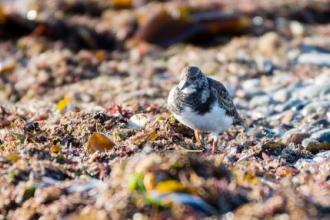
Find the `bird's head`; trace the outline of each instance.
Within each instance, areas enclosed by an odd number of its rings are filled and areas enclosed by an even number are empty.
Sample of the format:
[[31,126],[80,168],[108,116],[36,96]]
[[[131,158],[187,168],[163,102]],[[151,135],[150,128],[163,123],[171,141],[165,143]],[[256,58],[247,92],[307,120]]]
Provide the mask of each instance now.
[[183,92],[185,94],[190,94],[195,92],[206,87],[208,83],[207,78],[198,67],[194,66],[188,66],[183,69],[181,73],[179,86],[178,86],[182,93]]

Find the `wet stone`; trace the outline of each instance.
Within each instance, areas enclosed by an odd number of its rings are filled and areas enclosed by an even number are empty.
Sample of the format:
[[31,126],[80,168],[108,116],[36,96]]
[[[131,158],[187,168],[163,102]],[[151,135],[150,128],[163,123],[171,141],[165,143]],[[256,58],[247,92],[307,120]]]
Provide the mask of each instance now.
[[299,149],[291,148],[288,147],[284,149],[283,150],[281,153],[280,158],[284,159],[287,163],[291,163],[292,164],[294,163],[301,158],[304,157],[304,153],[303,155]]
[[326,129],[324,130],[323,130],[316,132],[311,135],[311,138],[313,138],[322,143],[330,143],[330,129]]

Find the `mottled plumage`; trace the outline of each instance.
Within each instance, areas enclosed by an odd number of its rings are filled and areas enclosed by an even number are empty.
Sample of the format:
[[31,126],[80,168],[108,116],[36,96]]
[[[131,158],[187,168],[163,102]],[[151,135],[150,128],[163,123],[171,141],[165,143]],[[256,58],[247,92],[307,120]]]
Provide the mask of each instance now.
[[216,136],[220,133],[229,128],[230,126],[240,124],[242,121],[228,92],[221,83],[204,75],[198,67],[191,66],[186,68],[183,70],[179,84],[172,89],[169,94],[167,104],[168,104],[168,108],[179,121],[189,127],[195,130],[209,132],[214,136]]

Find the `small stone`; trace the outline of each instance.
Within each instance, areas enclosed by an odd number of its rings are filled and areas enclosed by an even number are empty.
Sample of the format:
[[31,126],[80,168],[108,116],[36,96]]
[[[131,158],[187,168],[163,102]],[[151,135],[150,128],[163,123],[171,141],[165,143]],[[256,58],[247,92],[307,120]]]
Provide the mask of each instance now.
[[299,37],[304,35],[305,31],[304,27],[300,22],[296,21],[292,21],[291,23],[290,21],[290,27],[289,25],[292,34],[295,36]]
[[294,149],[287,147],[286,149],[285,147],[281,153],[280,158],[284,159],[287,163],[294,163],[302,157],[303,157],[303,154],[298,149]]
[[141,213],[135,213],[133,216],[133,220],[145,220],[149,219],[148,216],[145,215]]
[[302,113],[304,116],[308,116],[313,114],[320,115],[325,115],[327,112],[327,108],[328,110],[330,103],[328,102],[324,102],[316,101],[314,102],[313,102],[304,107],[303,111],[302,109]]
[[78,92],[74,94],[75,99],[79,101],[87,103],[90,102],[94,101],[94,96],[86,92]]
[[271,75],[274,71],[276,68],[276,67],[271,60],[267,59],[257,59],[257,68],[259,72],[264,73]]
[[268,95],[264,95],[260,96],[257,96],[253,97],[251,101],[250,100],[250,105],[252,108],[255,107],[260,106],[267,105],[271,103],[272,103],[273,99]]
[[247,131],[248,135],[256,138],[261,138],[265,135],[262,129],[257,127],[252,127],[254,128],[249,128]]
[[306,64],[312,64],[320,66],[324,66],[329,67],[330,65],[330,54],[328,53],[304,53],[300,55],[297,60],[299,62],[297,63]]
[[288,91],[284,89],[282,89],[278,91],[273,94],[273,99],[280,102],[284,102],[288,100],[290,96]]
[[0,63],[0,75],[12,73],[15,70],[16,66],[17,65],[15,60],[9,60],[1,62]]
[[303,140],[309,137],[310,135],[307,133],[291,133],[293,134],[289,135],[286,141],[288,143],[301,144]]
[[242,84],[243,89],[250,92],[250,91],[254,91],[258,90],[259,87],[260,89],[261,81],[260,79],[250,79],[245,81]]
[[295,91],[295,96],[299,97],[300,98],[306,98],[311,99],[319,97],[324,97],[330,94],[330,83],[326,82],[329,81],[330,81],[330,79],[326,80],[322,80],[324,81],[321,83],[316,83],[312,85],[308,86],[305,87],[300,89],[296,92]]
[[301,109],[309,103],[310,102],[306,100],[296,99],[292,99],[289,101],[282,107],[283,111],[291,109],[293,110],[297,110]]
[[277,49],[278,46],[280,41],[279,36],[277,33],[273,32],[269,32],[260,37],[257,47],[261,54],[265,56],[272,56]]
[[313,127],[321,127],[323,128],[330,127],[330,122],[326,119],[322,118],[322,119],[317,120],[314,122],[312,124]]
[[150,122],[152,118],[151,116],[147,114],[142,114],[142,113],[140,114],[136,114],[131,117],[128,122],[128,127],[134,129],[144,128],[148,122]]
[[323,130],[316,132],[311,135],[311,138],[313,138],[322,143],[330,143],[330,129],[326,129],[324,130]]
[[35,198],[38,203],[41,204],[49,202],[51,202],[57,199],[62,195],[63,191],[63,190],[57,187],[53,186],[49,187],[48,187],[42,190],[41,189],[37,189],[36,194],[39,195]]
[[288,111],[284,113],[282,118],[281,121],[283,124],[290,124],[294,116],[294,113],[292,111]]
[[330,156],[330,151],[324,151],[326,152],[322,152],[318,153],[311,158],[310,157],[306,158],[302,158],[295,162],[294,166],[298,169],[302,169],[308,167],[306,166],[313,165],[323,163],[324,161],[329,160]]
[[276,170],[276,175],[279,176],[291,176],[295,175],[299,172],[296,168],[292,167],[284,166],[280,166],[282,167],[278,167]]

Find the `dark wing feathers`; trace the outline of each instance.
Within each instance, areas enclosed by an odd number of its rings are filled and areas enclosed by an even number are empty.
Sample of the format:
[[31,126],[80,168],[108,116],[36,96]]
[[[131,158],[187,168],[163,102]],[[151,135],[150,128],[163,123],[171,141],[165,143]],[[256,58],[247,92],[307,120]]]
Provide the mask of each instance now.
[[236,125],[241,124],[242,122],[242,120],[237,111],[232,99],[230,95],[224,86],[224,85],[217,81],[210,78],[209,79],[209,84],[213,94],[215,94],[217,100],[220,106],[225,109],[227,115],[228,115],[234,118],[233,120],[233,124]]

